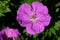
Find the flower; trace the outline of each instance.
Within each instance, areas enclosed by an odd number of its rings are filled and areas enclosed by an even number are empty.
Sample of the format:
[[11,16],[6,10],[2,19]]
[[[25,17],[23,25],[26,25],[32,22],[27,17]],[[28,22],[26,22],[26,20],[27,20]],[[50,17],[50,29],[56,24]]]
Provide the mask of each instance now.
[[26,27],[26,32],[33,35],[36,34],[38,34],[44,31],[45,27],[47,27],[49,25],[51,18],[51,17],[48,12],[48,8],[46,6],[39,2],[33,2],[31,6],[27,3],[25,3],[20,6],[19,7],[17,11],[17,17],[16,18],[18,22],[20,25],[20,26],[25,27]]
[[[12,38],[14,40],[16,40],[14,39],[21,35],[18,30],[19,29],[15,29],[7,27],[3,29],[2,29],[0,33],[0,40],[5,39],[7,38],[5,37]],[[3,39],[3,37],[4,37],[4,38]]]
[[7,39],[6,35],[2,32],[2,29],[0,32],[0,40],[7,40]]
[[2,34],[0,30],[0,40],[4,40],[2,38]]
[[20,34],[18,30],[19,29],[14,29],[7,27],[3,30],[5,31],[5,35],[9,38],[13,38],[13,40],[16,40],[14,39],[18,37],[19,35],[20,37]]

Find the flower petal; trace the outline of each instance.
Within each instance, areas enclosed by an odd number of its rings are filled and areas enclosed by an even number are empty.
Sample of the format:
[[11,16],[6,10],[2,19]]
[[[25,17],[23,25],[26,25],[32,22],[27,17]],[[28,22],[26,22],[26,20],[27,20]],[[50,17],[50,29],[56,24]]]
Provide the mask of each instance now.
[[18,9],[19,12],[23,12],[23,13],[28,15],[31,14],[31,6],[29,4],[25,3],[26,4],[22,4]]
[[31,29],[32,25],[30,24],[31,25],[27,25],[26,30],[27,33],[30,34],[34,35],[36,33]]
[[33,11],[35,11],[37,15],[38,12],[40,15],[40,12],[43,12],[43,14],[48,14],[48,8],[41,3],[39,2],[33,2],[32,5]]
[[48,26],[50,22],[51,18],[51,17],[52,16],[49,15],[45,16],[45,21],[41,22],[46,26]]
[[[30,18],[29,14],[31,13],[31,8],[29,4],[25,3],[26,4],[22,4],[21,7],[20,6],[17,12],[17,18],[16,16],[17,21],[24,20],[29,20],[29,16]],[[20,23],[20,22],[19,21],[19,23]]]
[[38,20],[42,22],[45,21],[50,21],[51,20],[51,16],[49,14],[45,15],[42,14],[38,15]]
[[29,16],[26,14],[22,12],[18,11],[17,12],[17,20],[29,20]]
[[44,25],[44,26],[48,26],[50,22],[51,21],[45,21],[41,23],[45,24]]
[[41,22],[35,21],[37,22],[34,22],[32,29],[35,30],[36,33],[40,33],[44,31],[45,27],[44,26]]
[[7,29],[8,28],[4,29],[5,31],[5,35],[9,38],[17,37],[21,34],[18,32],[18,29],[13,29],[11,28]]
[[40,15],[37,16],[39,17],[37,21],[39,21],[43,23],[45,25],[43,26],[48,26],[50,22],[51,18],[51,16],[49,14],[45,15],[40,14]]
[[17,18],[17,20],[20,25],[20,26],[25,27],[27,27],[25,26],[31,23],[29,20],[21,20]]

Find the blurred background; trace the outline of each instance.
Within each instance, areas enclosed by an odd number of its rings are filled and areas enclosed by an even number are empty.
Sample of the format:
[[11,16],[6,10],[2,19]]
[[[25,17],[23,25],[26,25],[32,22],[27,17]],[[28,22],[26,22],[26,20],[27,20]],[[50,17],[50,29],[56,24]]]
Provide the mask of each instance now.
[[[10,26],[12,28],[19,28],[17,29],[21,32],[21,36],[16,40],[60,40],[60,12],[59,14],[60,8],[59,9],[60,5],[60,0],[0,0],[0,30],[1,30],[7,26]],[[49,11],[49,13],[51,16],[52,17],[51,22],[48,27],[45,28],[47,29],[43,30],[45,31],[40,34],[34,35],[35,36],[31,35],[30,35],[25,32],[25,28],[20,27],[20,26],[17,21],[16,19],[18,7],[22,4],[24,3],[28,3],[31,4],[33,2],[36,1],[41,2],[48,7]],[[11,39],[6,39],[9,40]]]

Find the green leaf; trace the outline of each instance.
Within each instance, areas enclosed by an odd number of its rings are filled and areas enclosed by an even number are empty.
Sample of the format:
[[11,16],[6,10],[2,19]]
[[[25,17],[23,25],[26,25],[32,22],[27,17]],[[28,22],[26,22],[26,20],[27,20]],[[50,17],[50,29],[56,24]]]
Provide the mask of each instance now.
[[55,24],[54,29],[59,30],[60,28],[60,21],[59,21],[55,22]]
[[28,38],[24,39],[27,40],[28,40]]
[[25,4],[26,3],[32,4],[32,2],[40,2],[44,0],[24,0]]
[[59,36],[57,40],[60,40],[60,38]]
[[24,38],[25,37],[21,36],[21,39],[24,40]]
[[56,34],[56,30],[54,28],[50,28],[50,32],[54,34],[55,36]]
[[30,36],[28,35],[30,34],[26,33],[25,32],[26,36]]
[[31,4],[32,2],[32,0],[24,0],[25,3],[27,3]]
[[47,36],[49,32],[48,33],[48,29],[46,29],[45,34],[45,36]]
[[60,16],[57,17],[60,18]]
[[6,16],[2,13],[0,13],[0,17],[2,16]]
[[34,35],[33,34],[33,39],[36,40],[38,35],[38,34]]
[[26,33],[26,30],[24,30],[23,33]]
[[59,8],[56,8],[56,12],[59,12]]
[[9,12],[10,12],[9,6],[8,2],[11,0],[3,0],[5,1],[0,1],[0,13],[1,15],[0,16],[4,16],[4,13]]
[[33,38],[36,38],[37,36],[38,35],[33,35]]
[[30,37],[33,36],[27,33],[24,34],[27,34],[25,35]]
[[30,38],[32,35],[29,35]]
[[45,38],[44,35],[41,39],[42,40],[46,39]]
[[48,36],[51,37],[52,34],[49,30]]
[[44,0],[39,0],[41,2]]

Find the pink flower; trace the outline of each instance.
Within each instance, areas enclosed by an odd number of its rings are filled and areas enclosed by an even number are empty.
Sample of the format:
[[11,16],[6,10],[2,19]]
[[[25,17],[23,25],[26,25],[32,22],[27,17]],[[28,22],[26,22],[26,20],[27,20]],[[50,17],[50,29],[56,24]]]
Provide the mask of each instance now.
[[0,33],[0,40],[7,40],[7,39],[6,35],[5,35],[3,30],[1,30]]
[[19,29],[14,29],[7,27],[4,29],[3,28],[5,35],[9,38],[13,38],[13,40],[16,40],[14,39],[18,37],[19,35],[20,37],[20,34],[18,30]]
[[0,30],[0,40],[4,40],[2,38],[2,34]]
[[30,5],[26,3],[22,4],[18,9],[17,13],[17,17],[16,17],[18,22],[22,27],[26,27],[27,34],[28,33],[34,35],[34,34],[38,34],[44,31],[45,27],[49,25],[51,18],[51,17],[48,13],[48,8],[46,6],[39,2],[33,2],[32,5]]

